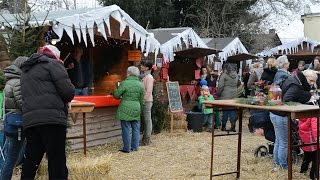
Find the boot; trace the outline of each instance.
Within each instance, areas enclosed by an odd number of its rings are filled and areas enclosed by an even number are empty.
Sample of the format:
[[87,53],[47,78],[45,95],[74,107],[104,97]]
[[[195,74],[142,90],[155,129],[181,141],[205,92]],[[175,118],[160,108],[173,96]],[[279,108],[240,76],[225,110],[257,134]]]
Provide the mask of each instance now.
[[222,131],[226,131],[226,125],[222,125],[221,130]]
[[232,123],[231,125],[231,129],[230,127],[229,131],[236,132],[235,127],[235,123]]
[[141,142],[141,146],[146,146],[150,144],[150,137],[143,137]]

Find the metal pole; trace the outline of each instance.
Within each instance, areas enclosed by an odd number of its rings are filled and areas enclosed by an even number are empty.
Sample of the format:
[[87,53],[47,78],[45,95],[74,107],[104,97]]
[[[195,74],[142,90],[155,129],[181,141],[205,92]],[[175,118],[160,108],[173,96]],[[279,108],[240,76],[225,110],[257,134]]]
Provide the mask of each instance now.
[[287,148],[288,153],[287,157],[288,161],[288,180],[292,180],[292,142],[291,131],[292,127],[291,122],[291,113],[288,113],[288,150]]
[[242,123],[243,109],[239,109],[238,111],[239,123],[238,141],[238,147],[237,162],[237,179],[240,179],[240,173],[241,169],[240,171],[241,161],[241,152],[242,136]]
[[213,109],[212,123],[212,127],[211,131],[212,135],[211,150],[211,157],[210,172],[210,180],[212,180],[213,174],[213,157],[214,141],[214,134],[215,128],[214,130],[215,115],[214,117],[215,112]]

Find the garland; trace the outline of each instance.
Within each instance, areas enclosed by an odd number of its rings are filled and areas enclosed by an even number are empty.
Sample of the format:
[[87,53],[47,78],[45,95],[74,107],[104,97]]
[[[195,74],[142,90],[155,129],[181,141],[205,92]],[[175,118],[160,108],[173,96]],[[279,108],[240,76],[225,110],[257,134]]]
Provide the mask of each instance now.
[[267,99],[260,99],[256,97],[248,96],[248,98],[237,98],[235,99],[237,103],[244,104],[256,105],[265,106],[269,106],[286,105],[291,106],[300,105],[300,103],[296,102],[281,102],[281,104],[278,103],[274,101],[271,101]]

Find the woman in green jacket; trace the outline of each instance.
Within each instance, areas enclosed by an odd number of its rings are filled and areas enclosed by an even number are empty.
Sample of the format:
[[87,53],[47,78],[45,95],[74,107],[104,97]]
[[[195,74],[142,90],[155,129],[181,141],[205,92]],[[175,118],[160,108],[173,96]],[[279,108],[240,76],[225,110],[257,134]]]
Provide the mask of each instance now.
[[[139,147],[140,131],[140,124],[141,108],[143,107],[144,99],[144,88],[142,84],[139,79],[140,72],[138,68],[134,66],[130,66],[127,70],[127,78],[121,82],[119,86],[114,93],[114,97],[120,99],[121,97],[121,102],[117,110],[116,119],[120,120],[121,122],[122,133],[123,147],[120,151],[125,153],[129,153],[131,151],[137,151]],[[130,131],[132,128],[132,137],[130,137]]]

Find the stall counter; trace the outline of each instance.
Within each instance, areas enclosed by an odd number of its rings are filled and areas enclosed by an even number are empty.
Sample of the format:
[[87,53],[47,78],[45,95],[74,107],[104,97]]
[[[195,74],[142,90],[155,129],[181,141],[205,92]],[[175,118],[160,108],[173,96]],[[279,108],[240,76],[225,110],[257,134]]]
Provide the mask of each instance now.
[[[120,100],[117,99],[110,95],[101,96],[103,95],[92,96],[75,96],[74,100],[78,101],[95,103],[95,106],[92,112],[86,113],[86,131],[87,137],[86,139],[87,143],[87,147],[97,146],[98,145],[103,145],[112,142],[121,138],[121,130],[120,121],[115,119],[117,110],[117,106],[120,104]],[[71,122],[72,128],[68,129],[68,136],[77,136],[82,135],[83,124],[82,123],[82,116],[76,116],[75,123]],[[83,139],[70,139],[71,149],[79,149],[83,148]],[[71,120],[72,118],[69,116]]]
[[103,96],[101,95],[97,96],[93,95],[91,96],[75,96],[74,99],[75,100],[87,102],[90,102],[95,103],[95,107],[101,107],[118,106],[120,104],[120,100],[115,98],[115,97],[111,95],[107,95]]

